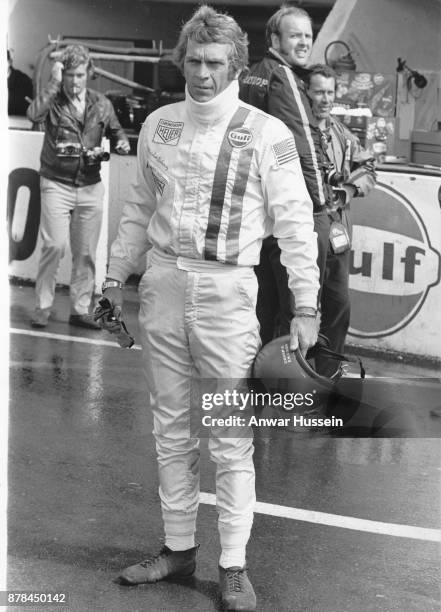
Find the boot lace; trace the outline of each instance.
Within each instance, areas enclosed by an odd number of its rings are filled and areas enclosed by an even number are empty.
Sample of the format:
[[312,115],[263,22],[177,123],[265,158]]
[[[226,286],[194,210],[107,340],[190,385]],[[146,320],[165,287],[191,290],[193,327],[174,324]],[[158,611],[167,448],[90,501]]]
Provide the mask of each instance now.
[[230,591],[239,592],[243,591],[243,584],[244,570],[240,568],[233,570],[228,570],[226,574],[228,583],[228,587]]
[[167,549],[163,548],[160,552],[155,555],[140,562],[139,565],[144,568],[151,566],[160,561],[163,557],[167,556]]

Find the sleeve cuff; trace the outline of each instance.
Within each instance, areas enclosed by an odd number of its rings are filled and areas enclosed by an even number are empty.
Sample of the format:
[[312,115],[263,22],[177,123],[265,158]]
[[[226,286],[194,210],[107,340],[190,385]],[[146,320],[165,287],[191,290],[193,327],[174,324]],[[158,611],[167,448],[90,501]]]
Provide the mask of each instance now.
[[295,297],[295,304],[296,308],[311,308],[317,311],[317,294],[314,292],[303,293],[299,294],[298,291]]
[[132,267],[130,263],[123,259],[113,257],[110,260],[108,269],[105,277],[111,278],[120,282],[124,284],[132,271]]

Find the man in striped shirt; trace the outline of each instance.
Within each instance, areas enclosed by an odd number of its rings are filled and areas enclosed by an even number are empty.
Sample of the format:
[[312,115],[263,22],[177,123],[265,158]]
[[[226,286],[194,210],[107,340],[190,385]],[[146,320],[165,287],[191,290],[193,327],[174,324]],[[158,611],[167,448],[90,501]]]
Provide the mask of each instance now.
[[[324,183],[322,167],[326,158],[316,121],[312,113],[302,79],[307,73],[306,65],[312,49],[312,22],[307,12],[297,7],[285,6],[280,9],[269,19],[266,29],[266,39],[268,50],[264,58],[240,78],[240,95],[241,99],[282,120],[292,132],[295,140],[306,185],[313,204],[314,227],[318,237],[318,262],[321,283],[324,273],[329,232],[329,222],[325,208],[328,190]],[[289,332],[293,311],[292,299],[288,287],[286,270],[280,262],[280,249],[274,237],[269,237],[263,242],[260,264],[256,269],[259,285],[257,313],[261,327],[260,331],[263,345],[277,335],[285,335]],[[295,190],[297,185],[292,184],[290,189]]]
[[[102,288],[117,321],[103,324],[111,331],[118,332],[123,300],[122,284],[147,253],[146,271],[140,283],[140,325],[145,370],[152,401],[165,545],[159,554],[124,570],[119,579],[126,585],[154,582],[170,576],[189,577],[195,570],[196,554],[195,527],[199,498],[199,436],[204,433],[191,428],[198,388],[209,385],[210,394],[227,398],[233,380],[241,387],[249,375],[260,344],[258,322],[255,314],[257,283],[253,268],[258,263],[262,240],[271,233],[278,239],[297,308],[291,327],[291,347],[306,351],[317,339],[316,310],[319,281],[316,239],[313,228],[312,204],[306,188],[293,136],[282,122],[239,100],[237,77],[247,64],[247,36],[233,19],[204,6],[184,26],[174,56],[186,79],[186,100],[157,109],[146,118],[138,141],[138,180],[124,208],[116,241],[112,244],[108,277]],[[232,435],[227,426],[222,433],[211,431],[208,448],[216,467],[216,496],[220,541],[219,580],[223,603],[229,610],[256,610],[256,596],[246,573],[245,555],[252,524],[255,499],[252,430],[248,425]],[[211,416],[225,415],[226,400]]]

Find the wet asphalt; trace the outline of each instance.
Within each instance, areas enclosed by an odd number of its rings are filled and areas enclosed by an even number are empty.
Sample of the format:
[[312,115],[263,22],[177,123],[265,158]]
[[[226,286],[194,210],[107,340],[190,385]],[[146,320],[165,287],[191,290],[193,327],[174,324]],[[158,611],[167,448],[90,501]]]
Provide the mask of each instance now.
[[[43,334],[29,328],[33,299],[33,287],[11,286],[8,538],[8,590],[67,593],[67,605],[26,606],[28,610],[203,612],[222,610],[217,584],[219,548],[216,524],[216,510],[207,494],[199,507],[197,541],[201,543],[195,580],[188,582],[170,581],[136,587],[124,587],[115,582],[119,569],[158,551],[163,543],[149,397],[141,369],[142,351],[126,350],[108,344],[112,339],[108,334],[68,326],[69,307],[66,292],[57,292],[54,315]],[[364,364],[370,376],[388,376],[388,401],[411,422],[410,436],[380,437],[365,435],[359,437],[297,434],[277,427],[264,435],[256,431],[255,450],[257,498],[266,510],[256,513],[248,554],[249,574],[255,588],[260,612],[428,612],[440,610],[439,547],[434,530],[440,529],[440,418],[439,369],[366,358]],[[201,492],[214,495],[214,468],[207,456],[206,440],[202,442]],[[129,289],[125,320],[136,338],[137,292]],[[290,509],[308,510],[306,520],[290,515]],[[374,533],[376,522],[384,524],[386,533]],[[354,527],[353,518],[364,520],[367,527]],[[402,526],[397,535],[390,535],[390,525]],[[317,512],[333,517],[328,525]],[[422,528],[413,538],[411,527]]]

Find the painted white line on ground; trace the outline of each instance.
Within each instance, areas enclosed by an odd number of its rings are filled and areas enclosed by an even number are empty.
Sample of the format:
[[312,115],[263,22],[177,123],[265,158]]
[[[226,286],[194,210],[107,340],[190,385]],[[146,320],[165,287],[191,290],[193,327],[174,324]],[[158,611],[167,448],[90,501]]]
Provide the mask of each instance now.
[[[360,377],[360,375],[359,374],[351,373],[344,373],[343,376],[343,378],[359,379]],[[372,378],[372,376],[368,374],[365,374],[365,378]],[[378,378],[377,376],[376,378]]]
[[[414,539],[437,542],[441,542],[441,530],[404,525],[387,523],[352,517],[331,514],[315,511],[282,506],[257,501],[255,510],[257,513],[319,524],[372,533]],[[202,492],[200,494],[200,502],[209,505],[216,505],[216,495]]]
[[[58,340],[90,344],[98,346],[107,346],[115,348],[121,348],[117,342],[94,339],[84,337],[80,337],[60,334],[56,334],[48,332],[29,330],[17,328],[9,328],[10,333],[39,337]],[[135,344],[131,349],[138,350],[142,350],[140,345]]]
[[[282,506],[257,501],[255,511],[262,514],[284,518],[366,532],[420,540],[441,542],[441,530],[381,522],[302,509]],[[114,342],[45,332],[15,328],[10,328],[10,333],[60,340],[90,344],[100,346],[107,346],[115,348],[120,348],[118,344]],[[200,503],[216,506],[216,496],[213,494],[200,492]],[[138,344],[131,347],[136,350],[142,350]]]
[[[51,339],[83,343],[99,346],[107,346],[120,348],[118,344],[115,342],[97,339],[93,339],[84,337],[71,336],[71,335],[56,334],[49,332],[30,330],[19,328],[9,328],[10,333],[40,337]],[[140,345],[135,344],[131,349],[142,350]],[[358,378],[358,375],[350,373],[344,376]]]

